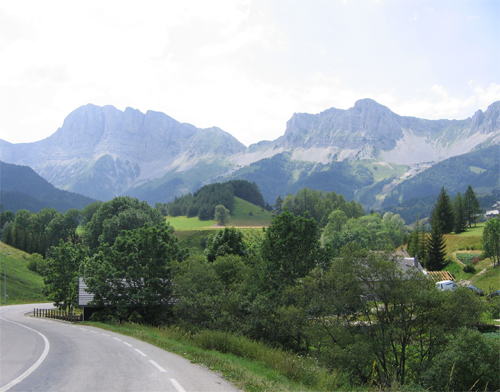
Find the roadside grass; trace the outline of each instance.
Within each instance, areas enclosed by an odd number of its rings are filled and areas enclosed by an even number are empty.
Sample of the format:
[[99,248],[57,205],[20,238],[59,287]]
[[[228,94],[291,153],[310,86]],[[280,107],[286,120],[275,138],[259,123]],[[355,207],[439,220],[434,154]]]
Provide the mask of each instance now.
[[160,328],[128,323],[115,325],[92,322],[84,323],[136,338],[179,355],[219,373],[226,379],[242,390],[254,392],[274,391],[278,392],[285,391],[318,391],[351,390],[347,377],[334,371],[330,372],[311,358],[300,356],[269,347],[262,343],[253,341],[247,338],[217,331],[201,331],[195,334],[181,330],[177,327],[164,327]]
[[[27,266],[30,259],[30,255],[22,251],[0,242],[0,251],[1,257],[0,264],[1,280],[0,287],[1,303],[3,306],[4,280],[4,268],[6,265],[6,283],[7,305],[27,303],[34,303],[47,302],[47,298],[42,294],[43,279],[40,275],[28,269]],[[6,253],[12,253],[9,255]]]

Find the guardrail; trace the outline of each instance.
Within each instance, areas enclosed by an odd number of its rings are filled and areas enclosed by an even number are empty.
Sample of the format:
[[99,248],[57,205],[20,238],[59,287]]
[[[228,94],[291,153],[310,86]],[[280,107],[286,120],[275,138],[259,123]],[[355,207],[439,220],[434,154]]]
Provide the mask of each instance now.
[[40,309],[34,308],[33,313],[33,317],[40,317],[49,318],[67,321],[72,322],[79,322],[83,321],[83,314],[77,314],[73,312],[68,312],[58,309]]

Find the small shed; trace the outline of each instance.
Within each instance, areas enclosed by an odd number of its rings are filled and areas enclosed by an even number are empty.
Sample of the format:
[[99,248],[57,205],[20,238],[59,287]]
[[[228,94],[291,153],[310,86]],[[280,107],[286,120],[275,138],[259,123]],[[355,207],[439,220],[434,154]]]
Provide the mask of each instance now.
[[78,306],[82,307],[83,313],[83,321],[89,321],[91,316],[94,312],[99,311],[103,309],[103,307],[92,305],[90,303],[94,298],[94,294],[88,291],[88,288],[82,277],[79,277],[78,286],[78,294],[79,292],[78,301]]

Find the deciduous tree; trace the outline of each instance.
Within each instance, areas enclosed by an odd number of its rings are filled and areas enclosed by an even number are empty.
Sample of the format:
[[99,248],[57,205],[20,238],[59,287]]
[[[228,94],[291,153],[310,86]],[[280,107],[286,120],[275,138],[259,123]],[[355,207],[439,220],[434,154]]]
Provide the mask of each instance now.
[[45,268],[43,272],[45,285],[44,290],[45,295],[58,307],[70,311],[78,304],[78,287],[79,269],[85,258],[89,255],[89,251],[87,247],[80,244],[73,244],[60,240],[59,246],[50,248],[48,260],[45,264]]
[[243,233],[239,230],[233,227],[228,229],[227,227],[222,230],[218,230],[216,234],[208,237],[207,244],[205,251],[208,261],[212,262],[216,260],[218,257],[226,255],[235,255],[244,256],[246,253],[246,246],[243,237]]
[[165,322],[171,309],[173,300],[172,293],[171,268],[172,261],[181,261],[186,255],[179,246],[177,238],[173,234],[173,228],[165,223],[153,226],[145,225],[141,228],[129,231],[124,231],[116,240],[112,246],[106,243],[101,244],[99,252],[86,260],[83,267],[84,278],[90,292],[94,293],[94,304],[111,307],[115,316],[121,319],[154,324],[161,324]]
[[483,238],[484,256],[488,257],[492,260],[494,264],[498,265],[500,260],[500,221],[498,218],[494,218],[487,221],[483,231]]
[[226,225],[230,220],[230,211],[227,209],[222,205],[217,205],[215,208],[214,218],[218,224],[222,225]]
[[266,231],[264,240],[262,245],[263,269],[265,285],[269,291],[273,291],[280,292],[284,287],[292,285],[297,278],[301,278],[305,276],[320,262],[320,254],[319,231],[316,221],[312,218],[297,216],[286,210],[283,213],[274,217],[271,224]]

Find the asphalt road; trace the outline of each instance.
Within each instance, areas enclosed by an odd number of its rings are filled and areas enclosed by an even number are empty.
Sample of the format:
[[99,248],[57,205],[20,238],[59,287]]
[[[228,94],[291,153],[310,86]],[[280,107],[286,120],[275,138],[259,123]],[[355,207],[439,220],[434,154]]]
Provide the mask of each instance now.
[[181,392],[201,391],[208,392],[232,392],[238,390],[219,375],[176,355],[136,339],[96,328],[47,319],[29,317],[24,315],[35,308],[49,308],[52,304],[38,304],[34,305],[13,305],[0,308],[0,392],[9,391],[96,391],[158,391]]

